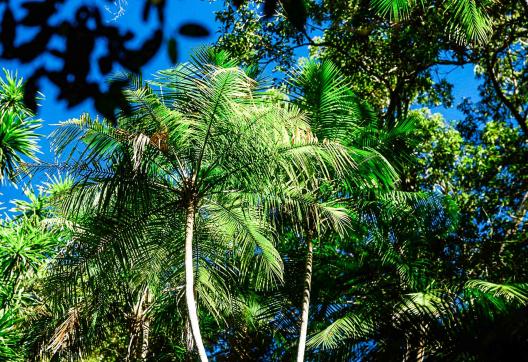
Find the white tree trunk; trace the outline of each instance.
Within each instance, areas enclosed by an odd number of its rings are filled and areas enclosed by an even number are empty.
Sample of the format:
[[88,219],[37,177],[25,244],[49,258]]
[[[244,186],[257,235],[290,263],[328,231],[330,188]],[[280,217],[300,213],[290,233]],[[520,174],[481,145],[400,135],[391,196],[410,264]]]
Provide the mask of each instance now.
[[417,358],[417,362],[422,362],[425,360],[426,354],[426,335],[428,332],[428,324],[424,324],[426,325],[420,325],[420,334],[418,344]]
[[206,362],[208,361],[201,335],[197,313],[197,308],[194,293],[194,282],[193,259],[193,241],[194,225],[195,211],[194,206],[191,202],[187,209],[185,239],[185,278],[186,284],[185,293],[189,319],[193,336],[199,355],[201,361]]
[[[142,325],[142,336],[141,357],[140,361],[146,361],[149,350],[149,343],[150,321],[150,316],[144,315]],[[149,307],[152,302],[152,295],[149,290],[148,285],[145,289],[145,310]]]
[[312,274],[313,252],[313,246],[312,241],[310,236],[307,241],[308,249],[306,263],[305,275],[303,296],[303,300],[301,320],[301,327],[298,346],[297,362],[304,362],[304,357],[306,342],[308,325],[309,311],[310,298],[311,284]]

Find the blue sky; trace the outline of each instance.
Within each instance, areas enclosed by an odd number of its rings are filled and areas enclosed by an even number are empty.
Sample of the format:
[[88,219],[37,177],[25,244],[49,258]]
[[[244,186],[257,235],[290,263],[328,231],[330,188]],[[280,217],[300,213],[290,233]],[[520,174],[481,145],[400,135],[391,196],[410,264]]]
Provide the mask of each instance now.
[[[207,38],[194,39],[177,36],[179,61],[187,60],[193,49],[205,44],[213,43],[217,36],[216,31],[219,25],[215,23],[214,11],[221,9],[225,3],[221,0],[211,2],[202,0],[167,0],[165,32],[169,36],[178,34],[170,34],[182,24],[189,21],[197,22],[206,26],[212,34]],[[45,96],[38,111],[38,117],[44,121],[40,133],[46,136],[54,129],[53,125],[61,121],[76,117],[85,112],[96,115],[92,102],[86,102],[69,110],[64,103],[56,101],[56,89],[48,83],[42,81],[41,90]],[[443,67],[439,69],[440,74],[445,73],[450,81],[454,84],[455,106],[464,97],[478,98],[477,91],[478,82],[474,77],[472,65],[465,67]],[[107,21],[114,22],[122,29],[133,29],[142,28],[147,37],[154,26],[154,21],[146,24],[141,21],[141,14],[143,1],[133,0],[128,0],[124,14],[115,20],[110,12],[106,13]],[[157,56],[143,68],[143,77],[148,80],[157,70],[172,66],[164,46]],[[17,189],[10,185],[1,185],[0,190],[0,200],[4,207],[8,207],[10,199],[23,197],[20,188]],[[25,66],[16,62],[1,60],[0,66],[12,70],[18,70],[19,75],[26,77],[36,65]],[[460,118],[460,113],[455,107],[448,109],[439,107],[433,108],[433,112],[441,112],[447,120],[454,120]],[[53,156],[49,146],[49,142],[44,138],[40,143],[42,153],[40,157],[43,161],[52,162]],[[93,4],[93,0],[66,2],[72,9],[82,3]],[[61,64],[50,57],[43,57],[40,61],[59,65]],[[17,41],[33,36],[32,32],[22,33],[18,35]],[[103,6],[110,4],[104,0],[97,0]],[[101,79],[100,74],[90,74],[95,79]],[[69,9],[67,6],[63,11],[67,14]],[[303,55],[307,53],[301,49],[299,53]]]
[[[223,1],[212,2],[199,0],[172,0],[167,2],[165,31],[167,36],[175,35],[178,43],[179,62],[187,60],[193,49],[212,42],[216,39],[216,27],[214,12],[223,6]],[[40,102],[37,117],[43,120],[43,127],[38,131],[45,136],[39,143],[42,152],[38,157],[44,161],[52,163],[54,159],[47,137],[53,130],[55,124],[68,119],[77,117],[81,114],[87,112],[94,116],[97,114],[91,101],[85,102],[76,107],[68,109],[65,102],[56,100],[57,91],[54,86],[44,80],[41,84],[41,92],[45,95],[45,99]],[[142,5],[144,1],[128,0],[124,15],[114,20],[114,15],[109,12],[105,13],[107,21],[112,22],[123,29],[136,29],[140,27],[145,30],[145,38],[150,34],[150,30],[154,28],[154,20],[146,24],[141,20]],[[197,22],[207,27],[211,33],[210,37],[195,39],[171,34],[182,24],[190,21]],[[26,78],[40,62],[60,66],[61,63],[48,56],[29,66],[12,61],[0,60],[0,67],[18,71],[19,76]],[[144,79],[148,79],[158,70],[168,68],[172,65],[166,51],[166,46],[143,68]],[[0,186],[0,207],[9,208],[9,200],[16,198],[24,198],[20,185],[5,184]],[[92,5],[93,1],[71,1],[66,2],[69,6],[62,9],[65,13],[83,3]],[[21,42],[33,36],[33,32],[29,32],[17,34],[17,41]],[[103,80],[99,74],[90,74],[92,78]],[[103,6],[111,4],[104,0],[98,1]],[[116,9],[110,6],[110,10]]]

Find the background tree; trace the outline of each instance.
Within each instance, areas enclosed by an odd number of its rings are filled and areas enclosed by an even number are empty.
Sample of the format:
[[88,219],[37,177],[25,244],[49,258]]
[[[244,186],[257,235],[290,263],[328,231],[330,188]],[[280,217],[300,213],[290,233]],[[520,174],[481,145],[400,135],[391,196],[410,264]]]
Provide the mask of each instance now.
[[[524,2],[513,1],[481,3],[482,9],[474,1],[441,1],[432,6],[410,2],[382,1],[328,1],[306,2],[306,31],[299,31],[288,20],[286,6],[272,22],[265,17],[259,1],[251,1],[236,9],[227,7],[216,15],[222,24],[218,46],[227,49],[247,63],[272,64],[283,70],[291,68],[296,62],[296,49],[308,46],[312,55],[333,61],[352,79],[355,93],[363,100],[368,101],[388,122],[406,115],[410,105],[416,102],[428,105],[452,106],[451,85],[437,72],[439,67],[448,65],[457,66],[492,62],[494,68],[494,78],[502,72],[493,54],[501,58],[508,48],[515,53],[520,49],[509,45],[521,42],[526,16]],[[487,41],[462,41],[447,24],[453,24],[452,20],[463,14],[466,22],[467,29],[480,29],[479,34],[486,37]],[[519,104],[508,106],[509,91],[505,89],[497,94],[493,87],[508,87],[508,83],[492,82],[490,77],[488,89],[493,91],[495,101],[503,111],[512,108],[516,115]],[[518,83],[515,92],[524,92]],[[523,67],[518,61],[517,72]]]
[[526,62],[527,18],[526,12],[528,8],[526,2],[506,2],[494,4],[492,9],[495,21],[494,30],[486,45],[478,48],[473,56],[477,75],[482,81],[480,88],[480,99],[476,108],[467,103],[463,108],[466,112],[479,115],[478,120],[485,123],[486,119],[497,121],[506,121],[516,123],[521,129],[525,137],[528,133],[526,101],[527,96],[527,66]]
[[[354,161],[354,166],[338,181],[331,186],[312,182],[319,191],[313,192],[326,208],[330,208],[334,202],[339,213],[339,194],[350,193],[352,188],[360,188],[373,184],[382,187],[392,187],[397,177],[392,165],[368,143],[368,136],[377,131],[376,139],[371,139],[372,142],[379,142],[385,135],[379,135],[384,131],[376,129],[376,121],[367,105],[360,102],[352,92],[348,79],[329,61],[309,61],[300,68],[292,72],[288,81],[293,101],[308,114],[308,121],[316,137],[325,141],[337,141],[345,146]],[[297,222],[301,225],[299,231],[307,248],[303,295],[303,302],[301,310],[301,326],[298,346],[297,361],[303,361],[305,349],[309,318],[310,293],[312,276],[314,239],[319,239],[326,225],[341,235],[347,232],[349,218],[344,214],[340,217],[329,217],[316,209],[306,213]]]
[[457,233],[442,241],[442,245],[445,249],[445,261],[458,268],[456,272],[476,278],[489,277],[496,281],[519,281],[524,279],[522,264],[523,246],[526,235],[526,194],[527,190],[526,175],[527,171],[524,160],[527,156],[527,148],[526,139],[520,127],[515,127],[503,121],[489,121],[482,127],[475,129],[472,118],[452,124],[446,123],[440,115],[432,115],[426,112],[419,116],[420,124],[417,136],[424,140],[416,151],[422,156],[415,168],[410,169],[407,179],[407,187],[422,190],[435,188],[451,196],[460,208],[460,224]]

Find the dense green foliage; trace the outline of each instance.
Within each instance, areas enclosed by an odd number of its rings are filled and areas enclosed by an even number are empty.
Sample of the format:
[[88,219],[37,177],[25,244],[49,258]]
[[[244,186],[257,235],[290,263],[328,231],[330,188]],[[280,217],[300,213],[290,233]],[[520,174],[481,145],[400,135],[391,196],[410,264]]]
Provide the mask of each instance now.
[[[308,46],[311,55],[332,61],[340,66],[352,82],[354,92],[362,99],[370,103],[389,120],[406,115],[410,106],[416,102],[426,105],[452,106],[452,85],[445,80],[441,66],[474,64],[483,69],[480,73],[485,82],[482,99],[497,113],[513,115],[526,132],[523,96],[526,91],[525,41],[528,6],[525,1],[505,1],[495,2],[481,1],[371,1],[383,6],[381,12],[369,0],[307,1],[307,17],[305,31],[299,32],[288,19],[287,12],[283,11],[271,21],[264,18],[259,5],[262,1],[247,1],[243,7],[236,9],[228,6],[216,16],[223,23],[218,46],[231,52],[248,64],[273,65],[281,70],[291,68],[296,61],[296,49]],[[461,9],[464,3],[473,16],[466,14],[465,19],[474,19],[476,28],[481,23],[485,40],[463,40],[448,26],[453,23],[455,9]],[[386,11],[391,8],[388,4],[393,4],[392,9],[404,8],[403,15],[392,21]]]
[[38,150],[37,142],[39,135],[35,132],[41,122],[32,118],[33,114],[25,106],[23,102],[23,86],[22,79],[18,78],[4,69],[4,73],[5,79],[0,79],[0,182],[7,178],[14,181],[15,174],[23,156],[36,160],[36,154]]
[[[304,361],[394,360],[501,361],[525,355],[528,333],[527,223],[528,219],[527,54],[528,3],[520,1],[357,1],[305,1],[303,20],[291,16],[295,1],[277,2],[274,17],[265,17],[270,1],[243,1],[216,14],[223,24],[218,44],[195,53],[189,62],[158,72],[150,82],[133,75],[116,75],[117,81],[130,84],[124,93],[127,104],[112,121],[84,115],[60,123],[50,137],[58,163],[49,165],[35,159],[38,123],[23,105],[22,81],[7,72],[0,85],[1,176],[20,183],[25,175],[47,175],[47,181],[25,188],[26,200],[14,200],[0,227],[0,360],[173,361],[185,360],[246,361]],[[452,85],[436,76],[440,65],[472,65],[480,82],[478,102],[466,99],[459,105],[464,119],[450,121],[420,105],[452,105]],[[283,73],[268,81],[264,65],[272,63]],[[297,59],[295,48],[309,45],[312,59]]]

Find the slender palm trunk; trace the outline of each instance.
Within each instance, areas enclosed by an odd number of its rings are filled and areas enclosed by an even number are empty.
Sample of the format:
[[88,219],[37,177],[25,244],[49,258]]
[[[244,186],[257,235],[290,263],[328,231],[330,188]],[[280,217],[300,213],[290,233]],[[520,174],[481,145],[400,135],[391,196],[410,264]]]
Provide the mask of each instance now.
[[143,322],[142,331],[142,338],[141,353],[140,360],[142,361],[146,361],[149,350],[149,338],[150,326],[150,322],[148,319]]
[[309,311],[310,298],[311,284],[312,274],[313,252],[313,246],[311,238],[309,236],[307,241],[308,249],[306,263],[305,275],[304,284],[303,299],[301,321],[301,327],[299,341],[298,345],[297,362],[301,362],[304,361],[304,356],[306,343],[308,323]]
[[[188,317],[185,322],[185,328],[183,333],[186,347],[189,352],[194,350],[195,343],[191,329],[191,327]],[[187,362],[195,361],[192,356],[191,353],[187,353],[185,360]]]
[[[146,361],[149,350],[149,343],[150,321],[150,316],[144,316],[142,324],[142,337],[141,354],[140,361]],[[145,299],[146,307],[148,308],[152,302],[152,295],[147,286],[145,289]]]
[[406,342],[405,353],[403,358],[403,362],[407,362],[411,361],[412,350],[411,347],[410,343],[408,338],[407,337]]
[[152,303],[150,290],[146,285],[133,309],[133,320],[130,329],[130,336],[127,354],[125,361],[146,361],[149,345],[149,339],[150,318],[146,315],[148,307]]
[[421,337],[419,341],[419,344],[417,353],[417,357],[416,361],[419,362],[423,362],[425,358],[425,343],[422,337]]
[[426,335],[428,332],[428,324],[425,324],[420,326],[420,334],[418,344],[417,358],[417,362],[422,362],[425,360],[426,354]]
[[402,362],[408,362],[414,360],[413,356],[416,355],[416,362],[424,362],[426,355],[426,343],[425,336],[428,330],[428,325],[420,325],[420,333],[418,337],[418,345],[416,349],[413,348],[411,343],[407,337],[406,343],[405,354]]
[[185,238],[185,277],[186,285],[185,290],[189,321],[190,321],[192,333],[201,361],[204,362],[208,361],[201,335],[197,313],[197,307],[194,294],[194,282],[193,259],[193,245],[194,223],[195,213],[194,202],[191,201],[187,208]]

